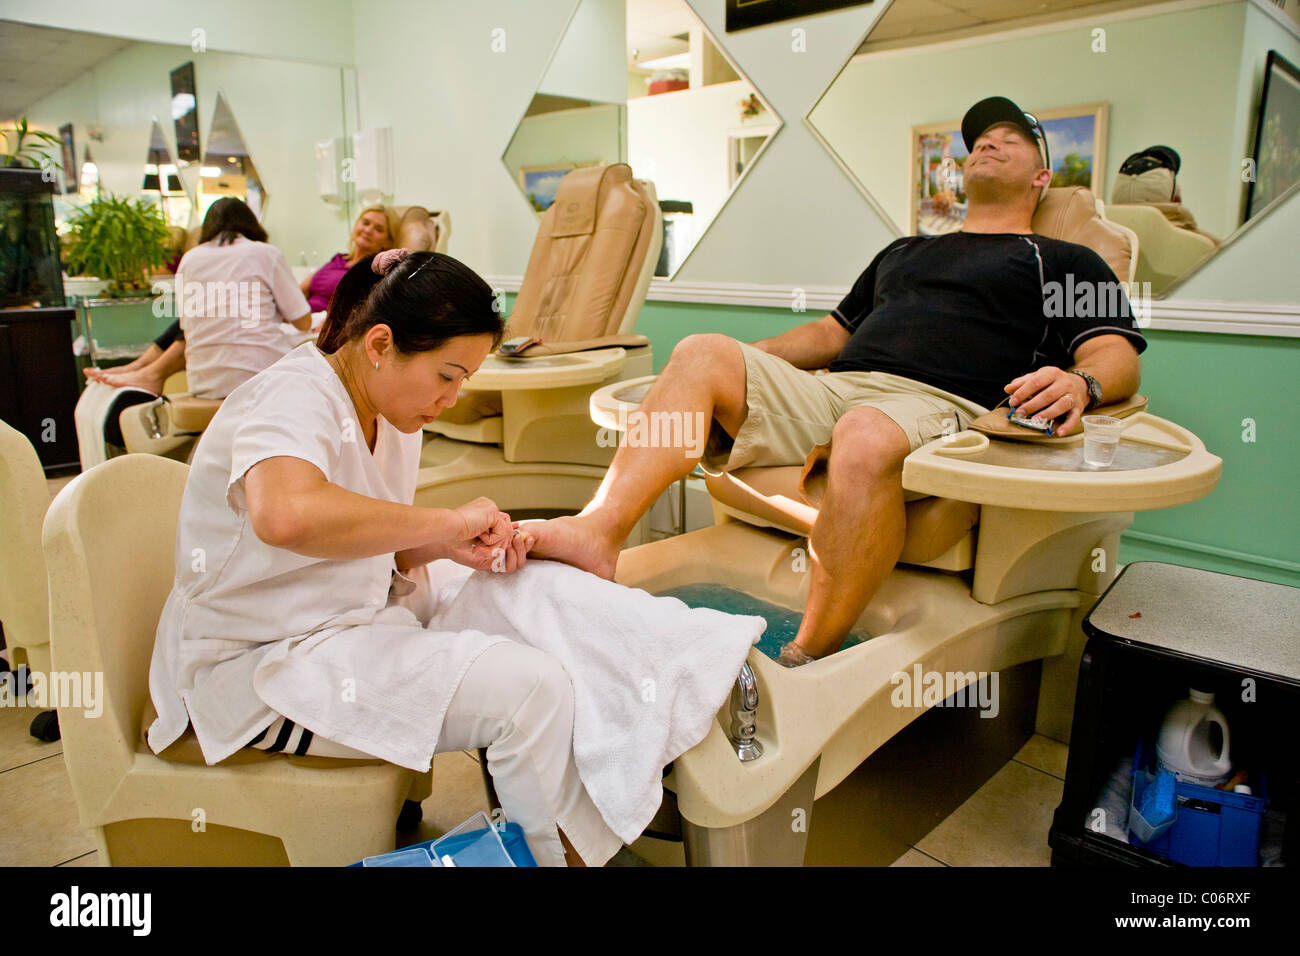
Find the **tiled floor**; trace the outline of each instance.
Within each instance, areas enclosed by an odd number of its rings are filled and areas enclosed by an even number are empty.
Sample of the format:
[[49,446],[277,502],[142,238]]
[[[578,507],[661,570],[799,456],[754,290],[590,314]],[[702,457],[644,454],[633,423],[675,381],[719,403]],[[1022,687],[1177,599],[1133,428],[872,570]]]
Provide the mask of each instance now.
[[[1037,734],[977,792],[894,862],[893,866],[1046,866],[1051,855],[1046,840],[1052,813],[1062,797],[1067,749],[1065,745]],[[80,827],[60,744],[43,744],[31,737],[27,731],[34,712],[26,708],[0,707],[0,866],[97,865],[97,854],[90,836]],[[402,844],[425,841],[441,834],[479,810],[489,809],[476,753],[452,752],[435,757],[433,793],[424,803],[424,819],[414,832],[404,835]],[[637,859],[625,851],[613,862],[636,865]],[[69,479],[51,480],[52,495]],[[659,862],[673,862],[672,852]]]

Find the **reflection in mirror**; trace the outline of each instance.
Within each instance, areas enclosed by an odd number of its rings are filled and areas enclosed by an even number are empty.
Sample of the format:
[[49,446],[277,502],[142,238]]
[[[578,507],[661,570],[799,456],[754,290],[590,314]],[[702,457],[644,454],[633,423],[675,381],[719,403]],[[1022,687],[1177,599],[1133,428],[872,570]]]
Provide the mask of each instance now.
[[581,0],[529,107],[502,159],[530,204],[539,214],[549,205],[565,172],[586,165],[627,162],[637,177],[653,181],[664,215],[665,236],[656,276],[674,275],[782,123],[745,77],[740,74],[684,0]]
[[191,199],[182,182],[178,167],[173,161],[159,119],[154,116],[150,144],[144,168],[144,179],[141,187],[144,198],[153,200],[162,211],[169,225],[185,229],[189,228],[192,209]]
[[244,200],[258,219],[262,218],[268,198],[254,164],[245,145],[234,117],[222,93],[218,93],[200,175],[198,219],[202,219],[213,202],[224,196],[233,196]]
[[81,200],[87,202],[99,197],[101,193],[101,181],[98,167],[94,160],[89,146],[87,146],[83,162],[80,169],[78,181],[79,185],[78,194]]
[[[882,217],[902,235],[960,229],[963,202],[961,167],[966,152],[959,131],[961,115],[979,98],[1004,94],[1045,122],[1055,183],[1087,184],[1105,204],[1105,215],[1139,235],[1136,281],[1149,283],[1152,294],[1165,294],[1211,259],[1243,228],[1248,179],[1243,159],[1251,157],[1268,51],[1300,64],[1300,34],[1247,0],[1176,7],[1151,0],[1107,2],[1104,29],[1095,16],[1100,0],[1062,0],[1050,6],[985,0],[893,0],[808,116],[809,124]],[[1149,149],[1169,146],[1177,159]]]

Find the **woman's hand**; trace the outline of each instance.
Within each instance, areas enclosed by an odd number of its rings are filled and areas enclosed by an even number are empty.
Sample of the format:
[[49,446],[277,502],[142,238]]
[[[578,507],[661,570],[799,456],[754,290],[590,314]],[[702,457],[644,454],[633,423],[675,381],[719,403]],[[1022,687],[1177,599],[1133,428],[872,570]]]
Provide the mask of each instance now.
[[491,499],[480,498],[453,510],[463,523],[464,531],[460,539],[446,545],[445,556],[465,566],[480,570],[508,573],[515,571],[524,564],[528,551],[536,539],[531,533],[519,530],[518,523],[511,521],[508,514],[500,511]]

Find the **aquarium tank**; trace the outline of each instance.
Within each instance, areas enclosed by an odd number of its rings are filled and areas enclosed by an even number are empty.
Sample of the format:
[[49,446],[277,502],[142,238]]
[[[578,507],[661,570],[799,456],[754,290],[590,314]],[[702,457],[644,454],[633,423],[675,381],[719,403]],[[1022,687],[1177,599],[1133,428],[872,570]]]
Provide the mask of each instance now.
[[66,303],[63,290],[58,238],[56,232],[53,204],[54,182],[44,179],[40,170],[0,167],[0,308],[63,307]]

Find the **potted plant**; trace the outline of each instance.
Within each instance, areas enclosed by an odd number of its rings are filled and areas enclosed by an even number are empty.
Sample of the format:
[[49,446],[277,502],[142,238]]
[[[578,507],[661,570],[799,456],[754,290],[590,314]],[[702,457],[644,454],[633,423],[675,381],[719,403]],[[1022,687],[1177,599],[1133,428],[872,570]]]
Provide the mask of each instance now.
[[150,275],[167,262],[168,226],[159,208],[147,200],[120,198],[110,194],[93,200],[76,212],[70,222],[71,228],[66,240],[69,246],[67,258],[69,275],[96,276],[109,282],[108,296],[132,296],[150,294]]
[[26,117],[22,117],[11,129],[0,130],[5,142],[5,150],[0,156],[0,163],[6,168],[42,168],[46,165],[61,169],[61,164],[51,158],[46,151],[52,147],[61,147],[62,141],[55,135],[39,130],[30,129]]

